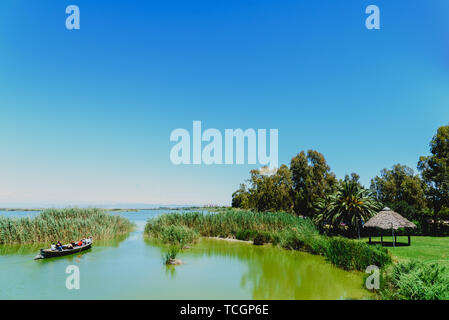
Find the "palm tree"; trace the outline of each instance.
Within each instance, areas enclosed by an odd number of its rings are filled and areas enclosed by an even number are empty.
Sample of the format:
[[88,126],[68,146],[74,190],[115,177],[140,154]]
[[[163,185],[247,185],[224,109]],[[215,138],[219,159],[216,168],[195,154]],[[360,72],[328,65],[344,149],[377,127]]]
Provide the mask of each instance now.
[[344,181],[339,187],[337,191],[326,198],[319,201],[317,205],[317,208],[319,212],[315,219],[315,223],[324,223],[336,227],[343,223],[353,228],[357,228],[358,236],[360,239],[360,226],[362,222],[366,222],[369,218],[375,215],[382,207],[381,203],[376,198],[372,192],[362,187],[354,181]]

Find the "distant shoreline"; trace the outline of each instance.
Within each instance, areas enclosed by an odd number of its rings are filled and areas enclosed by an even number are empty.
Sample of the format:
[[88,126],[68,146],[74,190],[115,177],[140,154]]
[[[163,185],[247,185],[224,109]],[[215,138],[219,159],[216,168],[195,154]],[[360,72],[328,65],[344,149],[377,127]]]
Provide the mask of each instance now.
[[[197,206],[188,206],[184,207],[167,207],[145,208],[103,208],[99,207],[99,209],[104,209],[105,211],[122,212],[137,212],[141,210],[168,210],[172,211],[193,210],[197,209],[200,210],[207,210],[220,208],[224,208],[226,207],[218,206],[205,206],[201,207]],[[49,208],[0,208],[0,211],[42,211]]]

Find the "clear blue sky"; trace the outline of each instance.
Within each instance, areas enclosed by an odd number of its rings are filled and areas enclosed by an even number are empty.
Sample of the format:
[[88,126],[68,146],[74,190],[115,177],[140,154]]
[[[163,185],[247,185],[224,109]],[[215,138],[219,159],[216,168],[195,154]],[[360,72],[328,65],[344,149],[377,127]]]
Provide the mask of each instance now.
[[[117,203],[198,204],[208,203],[229,204],[232,193],[257,165],[174,166],[170,161],[170,132],[177,127],[191,130],[192,120],[201,120],[204,128],[279,128],[279,163],[287,163],[299,151],[312,148],[323,153],[332,169],[341,178],[345,173],[358,172],[364,185],[383,168],[400,163],[416,168],[417,157],[428,153],[428,143],[438,127],[449,122],[449,2],[445,0],[348,1],[316,0],[293,1],[277,0],[158,1],[48,0],[44,1],[2,0],[0,6],[0,206],[11,204],[75,205]],[[65,29],[65,7],[71,4],[77,4],[81,11],[81,30],[71,31]],[[365,7],[370,4],[379,5],[381,12],[381,31],[365,29]]]

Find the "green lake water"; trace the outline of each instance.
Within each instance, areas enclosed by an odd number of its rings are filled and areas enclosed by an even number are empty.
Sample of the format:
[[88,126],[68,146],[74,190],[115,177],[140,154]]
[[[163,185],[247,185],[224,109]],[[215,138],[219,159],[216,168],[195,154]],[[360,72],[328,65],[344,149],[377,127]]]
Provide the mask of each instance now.
[[[147,219],[163,213],[159,210],[144,210],[137,212],[125,212],[117,213],[136,223],[137,229],[127,236],[110,241],[95,241],[92,249],[77,255],[49,259],[33,260],[42,245],[10,246],[0,246],[0,299],[356,299],[371,298],[370,293],[363,288],[363,273],[347,272],[330,265],[322,257],[300,252],[289,251],[270,246],[255,246],[247,243],[210,239],[202,239],[196,244],[179,255],[184,264],[179,266],[165,266],[162,261],[164,248],[156,245],[144,238],[143,228]],[[77,265],[80,271],[80,289],[68,290],[65,285],[68,276],[65,272],[68,265]],[[1,212],[0,214],[20,216],[37,214],[22,212]]]

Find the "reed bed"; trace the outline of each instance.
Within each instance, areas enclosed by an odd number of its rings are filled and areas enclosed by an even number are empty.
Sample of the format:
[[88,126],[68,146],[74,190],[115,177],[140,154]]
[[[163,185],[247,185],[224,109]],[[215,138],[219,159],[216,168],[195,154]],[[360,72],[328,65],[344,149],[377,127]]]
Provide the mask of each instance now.
[[103,209],[91,208],[86,209],[76,208],[67,208],[65,209],[46,209],[36,217],[32,218],[13,218],[0,216],[0,244],[54,242],[58,241],[67,242],[80,239],[88,236],[92,236],[96,239],[108,239],[130,232],[134,226],[129,220],[119,216],[114,216],[107,213]]
[[292,229],[305,234],[318,234],[317,230],[311,221],[288,213],[281,212],[271,213],[273,212],[260,213],[248,211],[234,210],[227,210],[216,214],[206,214],[199,212],[194,212],[174,213],[164,214],[154,219],[149,220],[145,228],[145,233],[150,234],[155,234],[160,233],[163,228],[172,225],[182,225],[197,231],[201,236],[210,237],[236,238],[242,240],[253,240],[258,233],[277,233],[288,229]]

